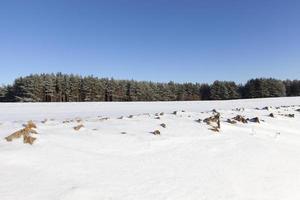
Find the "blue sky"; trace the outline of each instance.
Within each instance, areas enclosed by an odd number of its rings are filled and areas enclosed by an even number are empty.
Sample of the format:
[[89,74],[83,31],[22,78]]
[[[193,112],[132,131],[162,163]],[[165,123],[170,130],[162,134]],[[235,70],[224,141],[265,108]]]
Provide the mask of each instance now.
[[11,83],[16,77],[32,73],[53,72],[60,72],[87,75],[91,74],[102,77],[113,77],[117,79],[128,79],[161,81],[165,82],[172,80],[179,82],[211,82],[216,79],[243,82],[250,78],[257,77],[273,77],[283,79],[291,79],[300,78],[300,0],[218,0],[196,1],[186,0],[179,1],[173,0],[104,0],[0,0],[0,83]]

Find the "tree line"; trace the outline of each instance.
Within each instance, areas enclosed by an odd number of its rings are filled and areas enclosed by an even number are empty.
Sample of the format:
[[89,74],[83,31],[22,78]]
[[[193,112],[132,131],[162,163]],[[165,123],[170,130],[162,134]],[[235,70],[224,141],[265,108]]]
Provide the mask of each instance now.
[[16,78],[12,85],[5,85],[0,87],[0,102],[79,102],[102,101],[178,101],[201,100],[223,100],[245,98],[280,97],[285,96],[300,96],[300,80],[286,80],[284,81],[271,78],[262,78],[252,79],[243,84],[237,84],[231,81],[216,81],[211,84],[189,83],[175,83],[171,81],[167,83],[160,83],[148,81],[122,80],[116,80],[112,78],[100,78],[92,76],[79,76],[79,75],[56,73],[58,74],[34,74],[24,77]]

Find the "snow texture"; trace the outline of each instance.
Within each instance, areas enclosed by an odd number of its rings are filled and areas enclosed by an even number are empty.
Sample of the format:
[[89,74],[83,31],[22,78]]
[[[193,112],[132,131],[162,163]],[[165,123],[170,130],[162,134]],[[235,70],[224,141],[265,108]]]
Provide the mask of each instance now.
[[[175,200],[179,199],[192,200],[290,200],[300,199],[300,111],[300,97],[292,98],[276,98],[226,101],[165,102],[95,103],[56,103],[0,104],[0,200],[142,200]],[[37,126],[37,140],[33,145],[23,144],[23,139],[17,139],[10,142],[5,141],[4,137],[20,129],[29,120],[34,120]],[[221,114],[221,132],[212,132],[208,124],[197,121],[213,115],[212,108]],[[241,115],[247,118],[259,117],[260,123],[249,122],[244,124],[240,122],[234,124],[226,123],[227,119],[231,119],[237,115]],[[76,132],[73,127],[81,124],[85,126]],[[151,133],[157,129],[162,134],[156,135]],[[268,115],[274,113],[274,118]],[[46,123],[41,122],[47,118]],[[163,122],[166,126],[162,127]]]

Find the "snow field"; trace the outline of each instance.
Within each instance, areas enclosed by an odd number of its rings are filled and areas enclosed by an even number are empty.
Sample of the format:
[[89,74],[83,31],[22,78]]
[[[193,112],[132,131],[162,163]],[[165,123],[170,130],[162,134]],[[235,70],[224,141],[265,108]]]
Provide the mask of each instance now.
[[[0,104],[0,137],[3,138],[13,132],[20,129],[27,120],[33,119],[37,125],[37,140],[33,145],[23,144],[21,138],[10,142],[0,139],[0,200],[16,200],[55,199],[59,200],[138,199],[201,199],[218,200],[223,199],[234,200],[246,199],[253,200],[300,199],[300,169],[300,113],[299,98],[278,98],[213,102],[121,103],[102,104],[98,103],[59,104],[56,111],[53,104],[18,104],[14,107],[10,104]],[[221,114],[221,128],[219,133],[210,131],[208,125],[194,121],[211,116],[213,107]],[[247,118],[258,117],[262,123],[230,124],[225,121],[239,114]],[[85,127],[77,131],[72,128],[80,123]],[[155,113],[165,112],[160,119],[156,119]],[[155,130],[160,130],[161,135],[150,134]],[[273,106],[268,110],[260,109],[265,106]],[[283,116],[287,114],[294,114],[294,118]],[[45,118],[49,118],[46,123],[40,122]],[[161,127],[160,123],[166,123],[166,128]],[[269,113],[274,113],[275,118],[270,117]],[[175,115],[171,113],[175,110],[179,112]],[[62,123],[67,120],[74,122]],[[117,119],[122,115],[124,119]],[[246,109],[235,110],[242,107]],[[81,118],[80,122],[74,120]],[[132,114],[132,118],[127,117]]]

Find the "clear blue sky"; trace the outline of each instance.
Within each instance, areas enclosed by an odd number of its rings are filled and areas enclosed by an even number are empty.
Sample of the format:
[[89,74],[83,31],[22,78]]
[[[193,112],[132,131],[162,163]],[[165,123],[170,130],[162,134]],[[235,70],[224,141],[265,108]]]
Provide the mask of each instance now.
[[243,82],[252,77],[273,77],[282,79],[289,78],[300,78],[300,0],[209,0],[203,1],[177,0],[105,0],[0,0],[0,83],[11,83],[15,77],[32,73],[55,72],[73,73],[84,75],[91,74],[102,77],[113,77],[117,79],[129,79],[161,81],[165,82],[171,80],[179,82],[211,82],[216,79]]

